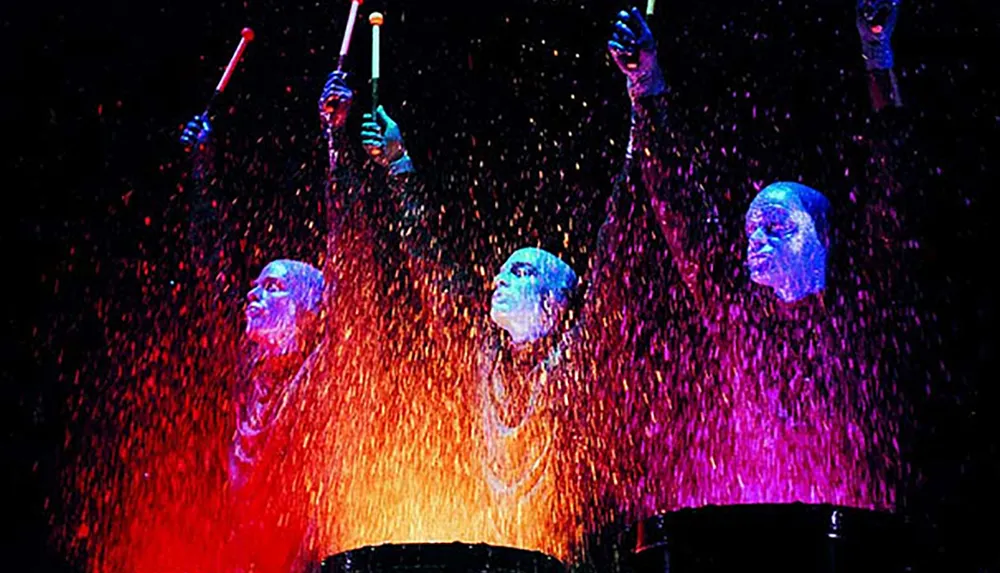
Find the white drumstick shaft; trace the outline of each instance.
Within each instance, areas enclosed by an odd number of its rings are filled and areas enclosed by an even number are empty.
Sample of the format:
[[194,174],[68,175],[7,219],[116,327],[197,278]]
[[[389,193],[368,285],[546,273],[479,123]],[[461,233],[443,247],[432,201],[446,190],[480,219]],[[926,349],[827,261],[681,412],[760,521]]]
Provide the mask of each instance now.
[[380,63],[380,26],[377,25],[372,27],[372,79],[379,79]]
[[341,57],[345,56],[348,52],[349,47],[355,22],[356,22],[358,9],[360,4],[360,0],[353,0],[351,6],[349,15],[339,54]]
[[648,16],[653,15],[655,6],[655,0],[647,0],[646,15]]

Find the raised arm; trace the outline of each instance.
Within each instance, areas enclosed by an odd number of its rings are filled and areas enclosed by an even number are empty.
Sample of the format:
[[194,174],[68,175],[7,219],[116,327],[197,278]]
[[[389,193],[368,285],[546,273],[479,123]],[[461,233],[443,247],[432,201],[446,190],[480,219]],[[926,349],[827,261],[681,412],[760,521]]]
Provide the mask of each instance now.
[[658,224],[652,216],[648,197],[631,157],[627,155],[623,168],[612,180],[612,191],[605,205],[605,217],[597,233],[595,248],[589,263],[581,317],[588,323],[599,322],[598,328],[608,328],[608,319],[625,318],[622,313],[629,313],[628,321],[639,320],[637,313],[642,313],[658,298],[653,290],[663,288],[650,273],[658,267],[663,255],[651,248],[651,241],[657,241],[654,235],[658,235]]
[[363,144],[371,159],[384,169],[392,200],[391,229],[398,240],[411,282],[424,305],[429,305],[437,316],[456,316],[468,309],[483,306],[482,295],[485,291],[477,276],[458,265],[442,247],[433,230],[433,215],[426,206],[428,187],[408,155],[398,124],[379,106],[375,114],[365,113],[362,129]]
[[621,276],[627,269],[620,268],[626,260],[633,219],[638,216],[636,203],[632,199],[629,188],[628,166],[612,180],[612,192],[607,201],[605,218],[598,231],[595,250],[590,264],[586,305],[591,306],[595,304],[594,297],[606,297],[609,288],[615,277]]
[[[350,256],[351,242],[347,235],[352,215],[363,201],[366,188],[362,183],[350,152],[350,141],[345,127],[353,100],[353,92],[347,84],[347,73],[336,71],[329,75],[318,103],[318,109],[324,137],[328,147],[329,164],[327,184],[324,195],[324,205],[326,216],[326,249],[323,266],[324,281],[327,286],[326,299],[337,283],[339,262]],[[365,213],[355,214],[362,217]]]
[[667,89],[658,61],[655,41],[649,28],[637,9],[619,12],[608,47],[613,59],[626,77],[628,93],[632,104],[632,128],[628,152],[640,173],[643,184],[650,197],[653,210],[681,277],[699,306],[704,307],[717,288],[712,271],[712,259],[717,255],[719,238],[708,226],[708,209],[704,191],[696,182],[697,168],[700,158],[678,131],[670,129],[667,111]]
[[862,56],[866,66],[869,91],[874,111],[879,112],[888,107],[897,108],[901,107],[902,103],[894,70],[894,55],[891,45],[891,38],[898,16],[900,1],[896,0],[858,0],[856,7],[856,25],[861,41]]
[[198,115],[187,123],[180,138],[189,158],[188,193],[188,232],[189,262],[193,268],[197,285],[208,289],[198,295],[202,303],[209,305],[219,304],[229,306],[224,299],[234,295],[233,285],[226,285],[232,276],[232,262],[228,253],[225,214],[227,203],[220,187],[216,167],[216,149],[212,126],[208,116]]
[[884,252],[899,254],[903,228],[899,203],[904,187],[900,181],[900,166],[911,129],[908,115],[902,106],[902,100],[894,69],[894,55],[891,42],[900,7],[900,0],[858,0],[856,7],[856,24],[861,42],[861,49],[866,68],[866,78],[872,111],[865,119],[865,128],[859,138],[865,163],[863,174],[865,188],[860,192],[865,210],[865,232],[874,244],[882,244]]

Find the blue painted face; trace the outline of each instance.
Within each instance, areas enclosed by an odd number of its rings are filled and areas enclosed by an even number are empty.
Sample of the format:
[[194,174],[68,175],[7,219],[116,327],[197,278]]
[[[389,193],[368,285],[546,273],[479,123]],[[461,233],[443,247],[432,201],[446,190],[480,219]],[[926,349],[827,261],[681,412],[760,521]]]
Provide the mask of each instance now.
[[322,291],[322,275],[318,270],[307,264],[296,261],[276,260],[264,267],[247,296],[247,303],[245,311],[247,336],[275,353],[283,354],[295,349],[299,333],[300,315],[305,312],[317,312]]
[[780,299],[786,302],[793,302],[823,289],[825,285],[827,250],[820,238],[813,218],[804,208],[795,186],[777,183],[766,188],[757,195],[746,214],[745,231],[748,239],[747,264],[753,282],[772,288]]
[[565,306],[570,292],[575,288],[577,278],[572,268],[556,256],[544,250],[535,248],[523,248],[513,253],[502,266],[494,281],[494,292],[492,297],[490,315],[493,321],[511,335],[515,343],[529,342],[546,336],[554,329]]

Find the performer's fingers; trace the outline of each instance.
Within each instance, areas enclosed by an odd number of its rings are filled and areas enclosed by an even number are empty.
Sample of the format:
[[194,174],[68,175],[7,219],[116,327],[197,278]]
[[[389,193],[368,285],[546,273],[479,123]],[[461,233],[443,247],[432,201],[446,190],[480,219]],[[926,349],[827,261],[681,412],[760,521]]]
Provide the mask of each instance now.
[[632,51],[624,47],[619,43],[613,40],[608,42],[608,47],[611,52],[616,55],[629,55]]
[[348,89],[345,83],[334,78],[330,78],[324,86],[324,92],[327,92],[335,90],[343,90]]
[[612,36],[612,40],[618,43],[619,45],[630,48],[634,48],[635,44],[636,44],[634,36],[625,35],[615,32]]
[[390,124],[392,120],[385,111],[383,106],[380,104],[376,110],[377,118],[380,124],[386,126]]
[[361,137],[363,145],[364,144],[384,145],[384,138],[381,134],[369,132],[362,132]]
[[874,10],[870,20],[877,25],[883,25],[889,17],[893,7],[891,3],[886,0],[877,0],[874,5]]
[[648,26],[642,14],[638,8],[633,7],[631,10],[631,14],[629,20],[627,21],[627,25],[633,32],[637,38],[642,36],[646,33]]
[[622,35],[621,36],[623,39],[630,38],[634,41],[636,35],[633,30],[628,27],[624,22],[619,21],[615,25],[615,32]]

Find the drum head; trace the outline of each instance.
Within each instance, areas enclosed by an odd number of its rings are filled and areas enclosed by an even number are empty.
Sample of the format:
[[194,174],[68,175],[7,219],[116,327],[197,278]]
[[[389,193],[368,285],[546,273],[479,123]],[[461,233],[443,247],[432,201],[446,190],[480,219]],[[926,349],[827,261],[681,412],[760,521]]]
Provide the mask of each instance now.
[[364,547],[336,554],[324,560],[322,569],[323,573],[523,573],[565,573],[565,568],[560,561],[543,553],[506,547],[481,544],[456,543],[444,543],[388,544]]
[[914,529],[907,520],[895,514],[827,505],[776,504],[764,505],[711,506],[666,513],[638,523],[626,536],[627,546],[631,548],[631,568],[637,573],[725,573],[757,570],[773,573],[900,573],[914,571]]

